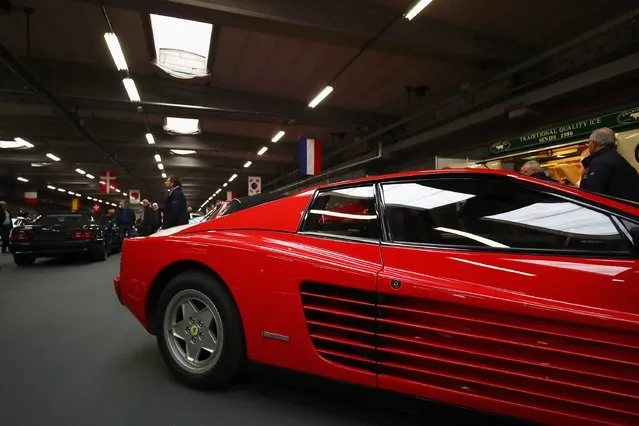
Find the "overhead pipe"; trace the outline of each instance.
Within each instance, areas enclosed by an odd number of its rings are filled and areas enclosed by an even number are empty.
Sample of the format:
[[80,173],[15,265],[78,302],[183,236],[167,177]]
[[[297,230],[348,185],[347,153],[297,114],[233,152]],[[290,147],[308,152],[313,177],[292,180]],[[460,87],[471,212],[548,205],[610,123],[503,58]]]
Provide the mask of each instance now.
[[131,177],[133,177],[132,173],[114,156],[106,146],[102,143],[90,132],[83,125],[80,118],[75,113],[71,111],[50,91],[31,74],[29,70],[20,63],[8,50],[1,42],[0,45],[0,59],[14,74],[20,78],[35,92],[43,96],[54,106],[58,113],[73,125],[82,136],[101,149],[109,160],[116,166],[123,170]]

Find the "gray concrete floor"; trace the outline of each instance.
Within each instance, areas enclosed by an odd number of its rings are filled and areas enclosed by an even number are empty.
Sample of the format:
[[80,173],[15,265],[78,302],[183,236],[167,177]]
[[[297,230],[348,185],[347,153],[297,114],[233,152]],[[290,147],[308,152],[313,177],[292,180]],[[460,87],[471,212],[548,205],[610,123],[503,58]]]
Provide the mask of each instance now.
[[356,425],[495,424],[495,419],[437,405],[395,398],[364,390],[312,384],[294,377],[256,373],[232,389],[222,393],[197,392],[184,387],[174,381],[162,363],[154,338],[146,333],[127,310],[117,302],[112,285],[119,263],[119,254],[99,264],[80,261],[40,260],[31,268],[19,268],[13,265],[10,255],[0,254],[0,426],[58,425],[154,425],[196,426],[205,425],[243,426],[269,424],[281,426],[294,425]]

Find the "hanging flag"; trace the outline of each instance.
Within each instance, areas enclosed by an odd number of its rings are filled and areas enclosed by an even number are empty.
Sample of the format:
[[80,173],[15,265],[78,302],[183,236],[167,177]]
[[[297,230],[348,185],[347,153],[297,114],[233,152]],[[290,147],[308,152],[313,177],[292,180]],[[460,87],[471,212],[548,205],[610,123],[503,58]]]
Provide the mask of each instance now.
[[261,194],[261,177],[253,176],[249,176],[248,179],[248,195],[251,196],[259,194]]
[[300,162],[300,173],[304,176],[321,174],[322,157],[321,152],[321,143],[319,140],[306,138],[302,138],[299,142]]
[[33,191],[29,192],[25,192],[24,199],[25,203],[30,205],[34,205],[37,204],[37,192]]
[[99,190],[100,193],[116,193],[116,174],[110,171],[105,171],[100,173],[100,177]]
[[227,191],[227,200],[230,201],[236,198],[236,192],[232,191]]
[[80,204],[80,200],[77,198],[73,198],[71,201],[71,211],[75,212],[79,210]]
[[141,201],[141,191],[138,189],[130,189],[129,192],[130,203],[133,204],[139,204]]

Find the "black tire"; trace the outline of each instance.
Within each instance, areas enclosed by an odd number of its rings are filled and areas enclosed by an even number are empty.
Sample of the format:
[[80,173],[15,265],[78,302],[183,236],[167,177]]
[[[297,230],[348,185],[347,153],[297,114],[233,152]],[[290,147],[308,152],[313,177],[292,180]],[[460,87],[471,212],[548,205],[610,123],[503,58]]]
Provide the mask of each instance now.
[[[217,279],[210,274],[200,271],[187,271],[173,278],[164,289],[160,297],[156,314],[156,330],[158,344],[164,361],[171,372],[180,382],[192,388],[217,390],[226,388],[234,383],[236,378],[244,372],[246,364],[246,349],[245,336],[241,318],[232,296],[226,287]],[[195,290],[201,292],[212,301],[219,312],[224,330],[224,342],[218,359],[214,366],[206,372],[195,374],[182,367],[172,356],[166,340],[164,323],[166,311],[173,297],[183,290]]]
[[21,255],[15,254],[13,257],[15,264],[22,267],[30,266],[34,264],[36,260],[34,256],[25,255]]
[[93,256],[92,256],[94,260],[99,262],[104,261],[106,261],[109,255],[109,249],[105,240],[98,251],[97,249]]

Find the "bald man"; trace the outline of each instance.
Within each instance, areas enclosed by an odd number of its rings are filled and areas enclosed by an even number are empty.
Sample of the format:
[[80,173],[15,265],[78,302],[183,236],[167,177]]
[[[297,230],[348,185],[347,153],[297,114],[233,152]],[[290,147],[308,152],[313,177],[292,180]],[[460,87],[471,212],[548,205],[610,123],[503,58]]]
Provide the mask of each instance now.
[[616,151],[616,139],[615,132],[608,128],[602,128],[594,131],[590,136],[588,147],[590,154],[582,160],[585,172],[580,184],[580,188],[587,191],[632,201],[639,202],[639,173]]

